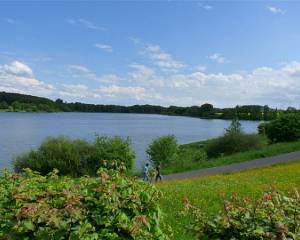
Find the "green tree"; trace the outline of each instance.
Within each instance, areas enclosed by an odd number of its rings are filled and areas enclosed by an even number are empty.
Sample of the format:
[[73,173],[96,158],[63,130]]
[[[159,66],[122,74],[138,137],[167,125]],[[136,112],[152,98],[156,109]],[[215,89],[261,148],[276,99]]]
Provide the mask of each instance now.
[[210,112],[214,110],[212,109],[214,109],[212,104],[206,103],[202,105],[201,105],[200,109],[202,110],[200,111],[206,112]]
[[9,106],[6,101],[2,101],[1,103],[0,101],[0,109],[8,109],[9,107]]
[[238,118],[234,118],[231,122],[230,126],[226,129],[225,128],[226,132],[227,133],[241,133],[243,132],[241,124]]
[[265,132],[268,138],[273,142],[278,142],[295,141],[300,139],[300,114],[286,114],[280,116],[276,119],[267,124],[265,124]]
[[20,102],[16,101],[15,100],[12,104],[12,106],[14,110],[14,111],[18,111],[22,110]]
[[151,144],[148,147],[146,151],[151,161],[155,163],[156,164],[161,164],[163,165],[168,164],[173,160],[175,160],[177,154],[178,146],[176,137],[173,135],[168,135],[160,137],[159,137],[153,140]]
[[114,160],[125,165],[127,169],[131,170],[134,164],[136,156],[135,153],[132,148],[130,139],[128,138],[124,139],[120,137],[116,136],[117,137],[109,137],[101,136],[97,135],[93,145],[94,147],[93,153],[90,161],[92,161],[96,169],[98,168],[101,160],[106,160],[110,161],[110,162]]

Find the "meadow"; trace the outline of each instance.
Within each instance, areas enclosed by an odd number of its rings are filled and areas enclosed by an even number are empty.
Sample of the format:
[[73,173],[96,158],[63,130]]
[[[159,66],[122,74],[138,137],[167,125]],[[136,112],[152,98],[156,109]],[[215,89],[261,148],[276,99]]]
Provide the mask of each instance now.
[[230,197],[233,193],[237,193],[240,196],[247,196],[253,198],[260,196],[264,192],[269,191],[275,188],[279,190],[288,192],[294,188],[298,188],[300,184],[300,160],[291,163],[278,165],[236,173],[199,178],[194,178],[186,180],[180,180],[168,181],[157,184],[157,187],[162,191],[164,196],[160,202],[162,210],[165,214],[165,221],[170,224],[173,229],[174,235],[172,239],[177,240],[193,240],[195,238],[185,231],[185,227],[190,221],[189,217],[185,217],[181,213],[183,210],[183,199],[187,196],[191,203],[201,208],[203,212],[210,216],[216,213],[222,209],[223,195],[226,198]]

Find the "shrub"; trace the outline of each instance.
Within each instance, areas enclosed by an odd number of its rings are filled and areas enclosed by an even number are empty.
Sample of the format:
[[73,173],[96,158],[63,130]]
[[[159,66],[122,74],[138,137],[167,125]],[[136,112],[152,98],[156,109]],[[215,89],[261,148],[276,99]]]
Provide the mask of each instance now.
[[267,122],[263,122],[259,124],[257,128],[258,129],[258,133],[261,135],[265,136],[266,134],[266,128],[268,127],[268,123]]
[[252,134],[238,133],[233,132],[231,133],[229,132],[224,135],[209,142],[206,147],[207,154],[209,158],[218,157],[223,155],[227,155],[239,152],[242,152],[261,148],[263,144],[262,137],[256,134]]
[[56,170],[43,177],[27,168],[23,174],[13,174],[7,171],[0,179],[0,239],[49,239],[100,240],[135,239],[140,240],[144,239],[163,240],[168,239],[166,235],[162,230],[162,217],[158,204],[161,194],[155,187],[134,178],[127,177],[120,171],[100,168],[97,177],[83,177],[76,179],[64,176],[58,177]]
[[177,156],[177,160],[183,161],[186,162],[197,162],[206,161],[207,159],[207,155],[206,151],[202,148],[195,148],[183,147],[179,147],[179,150]]
[[300,139],[300,114],[285,114],[278,118],[265,125],[265,131],[268,138],[273,142],[282,142],[295,141]]
[[224,208],[222,212],[211,219],[203,214],[199,208],[191,205],[187,199],[185,199],[185,206],[187,213],[191,214],[194,220],[191,225],[188,226],[189,231],[192,231],[200,239],[207,239],[214,240],[221,239],[225,240],[236,239],[250,240],[261,239],[268,239],[272,240],[285,239],[295,240],[300,238],[300,198],[298,193],[296,190],[293,194],[285,195],[281,193],[275,192],[265,194],[259,200],[255,201],[248,198],[239,198],[235,195],[228,201],[224,201]]
[[[93,163],[97,162],[98,164],[103,160],[115,160],[120,163],[124,163],[127,169],[132,169],[135,159],[135,153],[131,146],[130,138],[124,139],[120,137],[114,137],[108,138],[110,137],[97,136],[94,142],[94,151],[92,157],[92,161]],[[98,168],[97,166],[96,169]]]
[[231,133],[241,133],[243,132],[241,124],[239,120],[237,119],[239,118],[234,118],[231,122],[230,126],[226,129],[225,128],[226,132],[226,133],[230,134]]
[[148,147],[146,151],[149,156],[150,160],[155,163],[158,164],[166,165],[176,158],[176,156],[178,148],[177,140],[175,136],[173,135],[167,135],[154,139],[152,142]]
[[97,170],[101,165],[102,160],[107,160],[107,166],[109,169],[111,160],[115,160],[120,163],[124,163],[127,169],[131,169],[135,158],[135,154],[132,149],[129,140],[124,140],[119,137],[110,138],[97,136],[94,142],[88,142],[84,140],[73,140],[67,137],[47,138],[37,150],[32,150],[29,152],[16,157],[14,164],[15,171],[19,172],[26,167],[39,172],[44,175],[50,172],[55,168],[59,170],[61,175],[68,175],[76,177],[86,175],[95,175]]

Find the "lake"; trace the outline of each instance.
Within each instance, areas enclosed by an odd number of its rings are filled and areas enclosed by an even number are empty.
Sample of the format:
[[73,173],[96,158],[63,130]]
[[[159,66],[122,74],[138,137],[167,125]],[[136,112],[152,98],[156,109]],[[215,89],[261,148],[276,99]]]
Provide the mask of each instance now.
[[[177,138],[180,144],[212,138],[221,135],[229,125],[231,121],[223,120],[213,120],[173,116],[142,114],[95,113],[4,113],[3,111],[0,115],[0,169],[6,167],[12,167],[12,160],[16,155],[34,148],[38,147],[43,140],[48,136],[55,136],[64,135],[73,138],[83,138],[89,140],[93,140],[96,134],[108,136],[113,136],[130,137],[137,156],[136,167],[139,169],[147,158],[145,151],[152,139],[156,137],[168,134],[174,134]],[[247,133],[256,132],[258,121],[241,121],[242,127]]]

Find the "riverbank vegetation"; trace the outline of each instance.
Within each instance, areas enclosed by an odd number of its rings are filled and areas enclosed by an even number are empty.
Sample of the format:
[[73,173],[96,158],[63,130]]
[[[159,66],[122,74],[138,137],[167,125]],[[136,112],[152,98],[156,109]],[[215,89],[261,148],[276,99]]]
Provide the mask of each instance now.
[[0,92],[0,111],[29,112],[91,112],[114,113],[132,113],[155,114],[185,116],[214,119],[232,119],[237,118],[241,120],[272,120],[285,113],[299,113],[299,111],[292,107],[287,108],[286,110],[270,108],[269,106],[250,105],[231,107],[233,108],[218,108],[209,103],[205,103],[200,106],[183,107],[173,106],[166,107],[154,105],[140,105],[126,106],[114,105],[92,104],[78,103],[80,102],[68,103],[60,99],[55,100],[55,101],[45,98],[21,94],[13,93]]
[[[300,150],[300,124],[300,120],[299,115],[291,114],[287,114],[267,123],[262,123],[259,127],[259,134],[248,134],[244,133],[238,120],[234,119],[228,129],[225,130],[224,135],[217,138],[192,143],[179,146],[175,158],[170,162],[164,163],[163,174],[167,174],[192,170],[212,167],[252,160],[265,157],[269,157],[281,154]],[[291,128],[294,133],[289,133]]]
[[300,140],[300,114],[286,114],[268,123],[264,123],[259,126],[259,129],[261,133],[266,135],[272,143],[273,142],[287,142],[296,141]]
[[17,156],[14,162],[14,167],[16,172],[21,172],[24,168],[29,168],[42,174],[45,175],[57,168],[61,175],[66,175],[76,177],[87,175],[95,176],[97,171],[101,166],[109,169],[117,167],[111,163],[115,162],[119,165],[123,164],[130,172],[132,168],[135,160],[135,154],[133,150],[129,139],[123,139],[119,137],[110,137],[96,136],[94,141],[92,142],[80,139],[73,140],[67,137],[62,136],[60,137],[49,137],[41,144],[39,148]]

